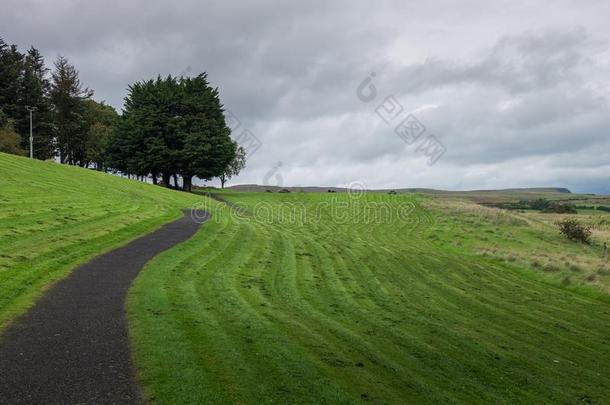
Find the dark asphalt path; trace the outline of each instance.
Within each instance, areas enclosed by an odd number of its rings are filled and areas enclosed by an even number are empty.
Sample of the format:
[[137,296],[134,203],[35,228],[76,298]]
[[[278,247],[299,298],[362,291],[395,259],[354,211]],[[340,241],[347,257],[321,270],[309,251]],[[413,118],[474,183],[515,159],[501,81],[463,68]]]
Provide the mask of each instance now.
[[135,403],[141,402],[130,355],[125,310],[125,302],[128,289],[143,266],[156,255],[193,236],[207,217],[206,213],[196,213],[197,223],[187,211],[184,217],[132,242],[125,246],[102,255],[79,267],[67,278],[57,283],[25,314],[14,321],[0,337],[0,404],[34,404]]

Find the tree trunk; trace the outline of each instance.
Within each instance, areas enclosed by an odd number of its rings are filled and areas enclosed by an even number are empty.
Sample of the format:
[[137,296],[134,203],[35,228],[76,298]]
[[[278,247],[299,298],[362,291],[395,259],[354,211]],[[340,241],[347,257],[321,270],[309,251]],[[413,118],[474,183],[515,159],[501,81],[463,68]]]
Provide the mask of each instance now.
[[226,181],[226,177],[223,175],[220,176],[221,185],[221,189],[224,189],[224,186]]
[[173,175],[174,187],[177,189],[179,189],[179,185],[178,178],[177,174],[175,174]]
[[192,180],[192,176],[188,175],[183,175],[183,191],[190,192],[191,192]]
[[162,183],[164,187],[170,188],[170,175],[165,173],[163,173],[162,176]]
[[152,181],[154,185],[157,185],[158,183],[157,175],[155,174],[153,174],[152,177]]

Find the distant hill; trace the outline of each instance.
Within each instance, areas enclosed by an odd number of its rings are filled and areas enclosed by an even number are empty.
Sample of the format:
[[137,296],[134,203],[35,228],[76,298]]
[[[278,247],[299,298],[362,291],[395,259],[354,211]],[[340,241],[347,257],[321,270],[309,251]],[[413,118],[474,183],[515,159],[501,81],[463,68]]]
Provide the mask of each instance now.
[[[571,194],[570,189],[559,187],[535,187],[533,188],[515,188],[492,190],[473,190],[461,191],[441,190],[426,188],[410,188],[388,189],[371,189],[366,191],[373,192],[388,192],[392,190],[401,193],[447,194],[482,193],[556,193]],[[228,187],[228,189],[252,192],[264,192],[268,190],[274,192],[284,189],[290,190],[292,192],[326,192],[330,191],[339,192],[347,192],[348,188],[315,186],[293,187],[269,186],[253,184],[247,184]]]
[[[428,188],[372,189],[366,191],[373,193],[388,193],[391,191],[399,194],[408,193],[418,193],[443,198],[456,198],[467,199],[482,204],[493,204],[507,202],[515,202],[521,200],[530,200],[540,198],[544,198],[557,201],[564,201],[581,200],[592,195],[573,194],[569,189],[561,187],[534,187],[532,188],[513,188],[493,190],[478,190],[460,191],[440,190]],[[304,192],[308,193],[319,192],[325,193],[328,192],[345,193],[349,189],[338,187],[327,187],[315,186],[293,187],[267,186],[254,184],[247,184],[228,187],[231,190],[249,192],[278,192],[281,190],[288,190],[291,192]]]
[[564,193],[570,194],[572,193],[569,189],[560,187],[535,187],[533,188],[514,188],[494,190],[474,190],[471,192],[534,192],[538,193],[541,192]]

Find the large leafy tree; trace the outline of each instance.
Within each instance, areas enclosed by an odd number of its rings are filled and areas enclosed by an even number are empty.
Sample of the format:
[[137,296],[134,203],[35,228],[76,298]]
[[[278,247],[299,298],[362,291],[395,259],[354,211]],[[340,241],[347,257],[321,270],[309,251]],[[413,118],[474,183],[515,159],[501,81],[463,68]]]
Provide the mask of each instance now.
[[175,80],[170,77],[163,79],[159,77],[155,80],[139,82],[129,86],[123,112],[115,132],[111,135],[107,150],[108,162],[111,167],[124,173],[145,176],[151,175],[155,183],[160,176],[168,186],[171,175],[177,173],[178,164],[175,151],[181,147],[172,136],[176,133],[176,109],[179,103],[179,87]]
[[83,107],[84,111],[83,115],[87,129],[85,140],[85,147],[84,166],[94,165],[97,170],[104,170],[106,163],[105,149],[110,139],[113,129],[117,122],[119,116],[114,108],[102,102],[97,102],[91,99],[83,100]]
[[184,189],[190,191],[193,177],[207,180],[221,175],[234,157],[236,148],[230,137],[230,130],[226,124],[222,106],[217,88],[212,88],[207,81],[207,75],[203,73],[193,78],[182,78],[180,82],[182,90],[181,112],[178,136],[183,141],[183,147],[180,153],[180,175],[182,176]]
[[244,148],[236,145],[235,155],[223,172],[219,177],[221,184],[221,188],[224,188],[226,182],[234,176],[236,176],[245,168],[246,164],[246,152]]
[[225,122],[222,107],[217,89],[211,88],[204,73],[193,78],[158,77],[157,79],[135,83],[129,87],[124,109],[116,131],[112,134],[108,147],[109,164],[114,168],[123,172],[140,176],[152,175],[154,182],[160,176],[165,185],[169,186],[170,178],[178,174],[182,177],[184,190],[190,191],[193,177],[209,179],[220,175],[234,156],[235,146],[230,137],[230,131]]
[[78,72],[72,64],[65,58],[61,56],[55,61],[55,68],[52,77],[50,96],[54,109],[55,126],[57,131],[57,143],[61,162],[76,165],[86,166],[87,162],[86,151],[86,142],[88,131],[87,122],[85,118],[85,109],[83,101],[92,98],[93,91],[83,87],[80,81]]

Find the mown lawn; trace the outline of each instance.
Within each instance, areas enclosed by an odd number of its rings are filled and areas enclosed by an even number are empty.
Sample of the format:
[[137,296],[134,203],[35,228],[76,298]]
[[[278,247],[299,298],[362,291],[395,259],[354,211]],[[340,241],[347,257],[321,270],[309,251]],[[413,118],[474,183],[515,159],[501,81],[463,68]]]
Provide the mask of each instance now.
[[[348,403],[369,401],[379,403],[610,403],[610,303],[591,294],[570,290],[536,275],[534,270],[476,252],[476,241],[486,237],[484,223],[460,222],[458,216],[431,208],[427,200],[413,195],[367,195],[358,199],[345,194],[314,194],[226,193],[224,197],[244,208],[237,213],[217,202],[208,202],[214,216],[193,239],[154,259],[140,276],[130,292],[128,309],[135,360],[148,398],[157,403]],[[519,223],[508,223],[511,241],[520,239]],[[505,237],[501,224],[491,224],[497,238]],[[526,243],[537,243],[528,227]]]
[[182,215],[181,209],[187,209],[202,198],[96,172],[89,170],[65,166],[50,162],[33,161],[23,158],[0,153],[0,331],[12,319],[28,308],[51,283],[64,277],[78,265],[101,253],[148,232]]

